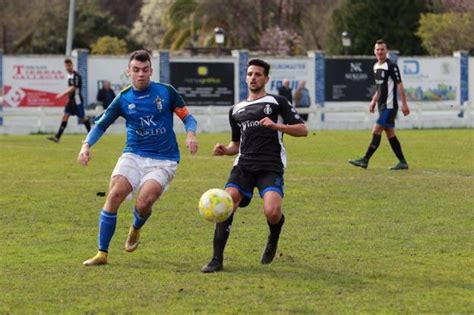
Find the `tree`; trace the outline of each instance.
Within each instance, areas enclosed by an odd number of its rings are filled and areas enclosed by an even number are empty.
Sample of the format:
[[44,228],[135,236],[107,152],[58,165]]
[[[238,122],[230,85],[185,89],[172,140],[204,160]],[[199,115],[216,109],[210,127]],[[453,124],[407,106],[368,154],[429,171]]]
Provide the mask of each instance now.
[[282,30],[277,26],[268,28],[261,36],[259,46],[262,51],[268,52],[274,55],[293,55],[302,54],[301,44],[302,40],[301,36],[296,33],[291,33],[286,30]]
[[122,55],[127,53],[127,43],[122,39],[115,37],[108,36],[104,36],[99,38],[96,42],[91,45],[91,54],[108,55]]
[[166,31],[167,27],[165,21],[165,13],[169,6],[174,2],[171,0],[144,0],[140,12],[138,20],[133,23],[133,27],[130,34],[135,40],[150,50],[159,49],[162,38]]
[[424,54],[425,52],[421,45],[420,39],[415,35],[418,25],[420,14],[427,11],[426,5],[424,0],[403,0],[391,1],[369,0],[348,0],[339,8],[334,11],[332,18],[332,28],[327,37],[327,48],[330,53],[337,54],[341,54],[343,51],[341,40],[341,32],[346,31],[352,35],[352,44],[350,49],[350,53],[355,54],[372,54],[375,41],[382,38],[389,44],[389,48],[398,50],[402,54],[406,55],[417,54]]
[[[16,39],[11,46],[11,52],[16,53],[38,53],[63,54],[65,50],[68,13],[68,1],[54,0],[50,1],[38,0],[44,6],[41,8],[37,8],[39,15],[33,14],[28,26]],[[82,1],[78,1],[75,16],[75,31],[73,45],[74,48],[87,48],[99,38],[106,35],[113,36],[126,40],[129,49],[136,46],[135,42],[128,35],[128,29],[116,23],[113,17],[99,8],[96,0]],[[25,10],[29,12],[30,8]]]
[[474,15],[470,12],[461,13],[451,12],[446,13],[436,14],[430,13],[421,15],[420,22],[420,26],[416,34],[421,38],[423,47],[432,55],[451,55],[453,51],[460,50],[474,50],[474,38],[472,35],[474,32]]

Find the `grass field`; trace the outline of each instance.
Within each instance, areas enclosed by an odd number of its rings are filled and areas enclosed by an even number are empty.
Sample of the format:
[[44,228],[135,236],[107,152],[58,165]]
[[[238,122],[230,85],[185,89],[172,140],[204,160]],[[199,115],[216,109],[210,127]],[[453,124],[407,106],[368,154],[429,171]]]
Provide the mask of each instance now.
[[285,137],[290,163],[285,176],[286,185],[284,207],[287,218],[276,259],[270,266],[258,263],[268,233],[259,198],[237,213],[226,251],[225,271],[215,274],[203,274],[198,270],[210,259],[213,225],[200,218],[197,209],[199,195],[210,187],[223,187],[232,163],[231,157],[212,157],[210,153],[214,142],[229,142],[229,134],[199,134],[200,152],[193,158],[182,149],[182,161],[175,180],[166,194],[156,205],[154,213],[142,231],[142,243],[135,253],[124,252],[123,246],[132,217],[132,202],[126,201],[121,208],[116,232],[110,248],[109,266],[84,267],[81,262],[96,253],[98,213],[105,199],[95,194],[107,190],[109,176],[121,151],[124,140],[122,136],[106,135],[93,149],[93,159],[89,167],[83,169],[75,161],[83,135],[65,135],[60,144],[49,143],[44,136],[0,136],[0,222],[2,239],[0,253],[0,313],[158,313],[162,314],[209,313],[474,313],[474,130],[401,130],[398,134],[410,166],[410,171],[393,172],[387,169],[397,162],[385,138],[367,170],[351,167],[346,159],[358,157],[364,152],[370,139],[370,131],[327,131],[312,133],[306,138]]

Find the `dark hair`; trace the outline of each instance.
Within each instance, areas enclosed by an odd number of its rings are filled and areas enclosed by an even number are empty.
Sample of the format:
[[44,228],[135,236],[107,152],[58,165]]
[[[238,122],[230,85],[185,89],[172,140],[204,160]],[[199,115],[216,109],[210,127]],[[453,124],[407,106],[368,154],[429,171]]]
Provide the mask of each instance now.
[[377,45],[378,44],[384,44],[387,48],[388,46],[384,40],[382,39],[378,39],[380,40],[377,40],[375,44]]
[[73,64],[72,60],[70,58],[66,58],[64,61],[65,64]]
[[136,60],[142,62],[149,62],[151,67],[151,58],[149,53],[145,50],[136,50],[130,54],[129,63],[129,65],[132,60]]
[[270,69],[270,65],[266,62],[264,60],[258,59],[253,59],[249,61],[247,67],[254,65],[254,66],[258,66],[264,68],[264,75],[267,76],[269,75]]

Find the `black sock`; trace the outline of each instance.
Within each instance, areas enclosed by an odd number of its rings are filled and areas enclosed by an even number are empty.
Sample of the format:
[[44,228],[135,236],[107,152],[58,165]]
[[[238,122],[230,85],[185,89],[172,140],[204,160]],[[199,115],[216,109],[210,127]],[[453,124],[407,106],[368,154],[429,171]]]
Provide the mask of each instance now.
[[364,157],[364,159],[369,160],[379,146],[381,141],[381,135],[373,134],[372,140],[370,144]]
[[390,144],[393,151],[401,163],[402,162],[406,163],[406,161],[403,154],[400,142],[399,141],[395,135],[394,137],[390,138],[389,139]]
[[59,139],[64,131],[67,125],[67,121],[62,121],[58,131],[56,135],[56,138]]
[[230,232],[233,220],[234,213],[227,220],[221,223],[216,223],[215,228],[213,243],[213,259],[218,261],[222,263],[223,261],[223,255],[224,251]]
[[275,224],[271,224],[267,219],[267,223],[269,227],[270,231],[269,240],[273,242],[277,242],[279,238],[280,233],[282,229],[282,227],[285,221],[285,217],[282,213],[282,216],[279,222]]
[[91,130],[91,125],[89,119],[85,118],[84,124],[88,132]]

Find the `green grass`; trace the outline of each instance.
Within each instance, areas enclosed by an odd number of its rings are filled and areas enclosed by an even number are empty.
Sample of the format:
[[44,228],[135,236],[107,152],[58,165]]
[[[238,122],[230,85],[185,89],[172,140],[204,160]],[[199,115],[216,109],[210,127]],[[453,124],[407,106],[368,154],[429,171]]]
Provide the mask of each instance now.
[[142,243],[137,251],[131,254],[124,251],[123,246],[132,216],[132,203],[128,201],[121,206],[116,233],[110,247],[109,266],[84,268],[81,262],[96,253],[98,214],[106,198],[96,196],[97,192],[107,190],[109,176],[122,149],[124,137],[107,135],[93,148],[93,159],[89,167],[80,167],[75,161],[83,135],[65,135],[60,144],[49,143],[44,136],[0,136],[0,222],[2,239],[0,253],[0,313],[159,313],[163,314],[202,313],[458,313],[474,313],[474,223],[474,130],[401,130],[398,134],[410,166],[410,171],[393,172],[387,169],[397,162],[385,138],[366,171],[350,166],[346,159],[361,156],[370,141],[370,131],[328,131],[312,133],[306,138],[285,137],[289,163],[285,176],[286,184],[284,208],[287,218],[276,259],[271,265],[261,265],[259,261],[268,230],[261,209],[261,200],[257,197],[248,208],[238,210],[226,252],[225,271],[217,274],[203,274],[198,270],[210,259],[213,225],[198,217],[197,202],[202,192],[212,187],[223,187],[234,159],[227,157],[211,157],[211,149],[215,142],[229,143],[229,134],[200,134],[200,153],[193,158],[182,149],[182,161],[170,189],[155,206],[154,213],[142,232]]

